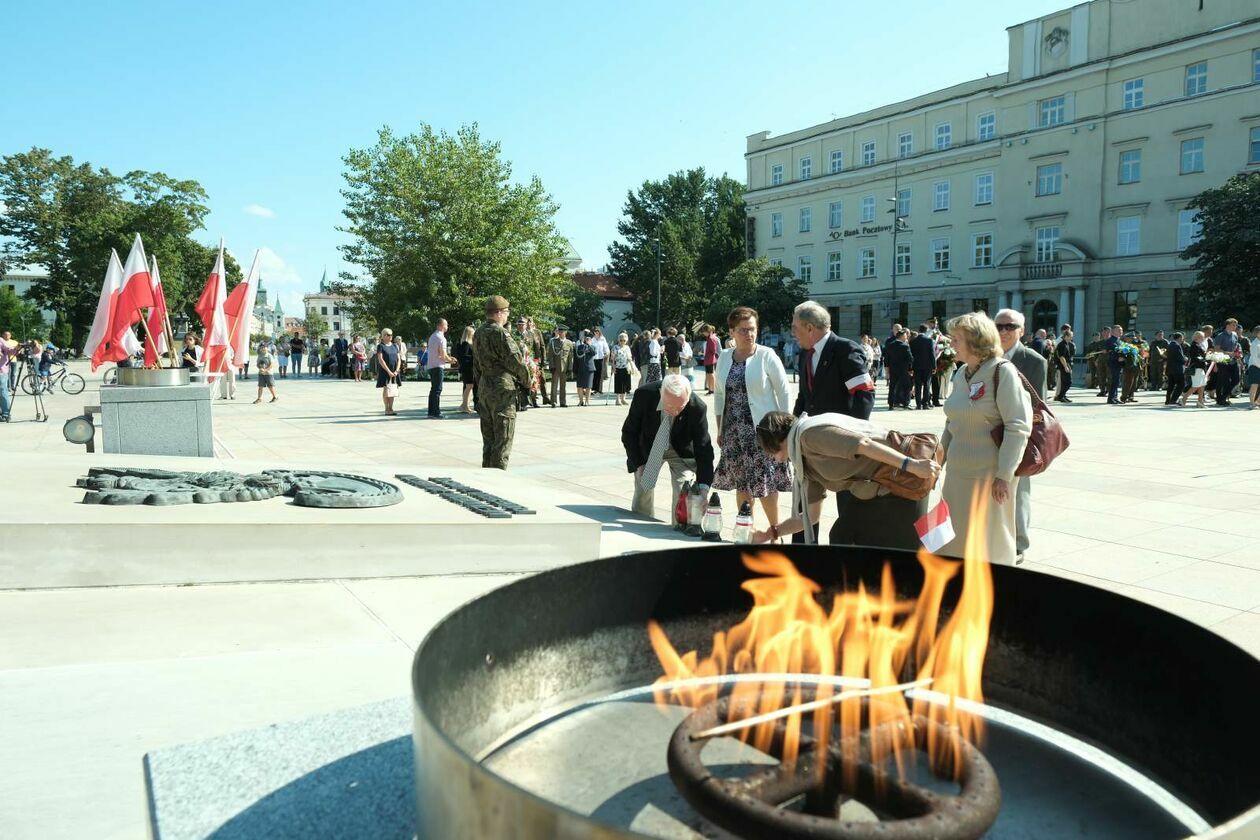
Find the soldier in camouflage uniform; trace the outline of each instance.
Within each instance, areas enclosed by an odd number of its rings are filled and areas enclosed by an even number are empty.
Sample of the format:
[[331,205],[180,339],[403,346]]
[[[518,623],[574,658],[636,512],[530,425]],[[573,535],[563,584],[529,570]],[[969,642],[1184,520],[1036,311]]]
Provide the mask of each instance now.
[[480,401],[479,412],[483,445],[483,468],[507,469],[513,439],[519,386],[529,382],[530,373],[522,361],[520,350],[505,328],[509,313],[509,303],[505,298],[495,295],[488,298],[485,305],[486,320],[473,336],[474,364]]

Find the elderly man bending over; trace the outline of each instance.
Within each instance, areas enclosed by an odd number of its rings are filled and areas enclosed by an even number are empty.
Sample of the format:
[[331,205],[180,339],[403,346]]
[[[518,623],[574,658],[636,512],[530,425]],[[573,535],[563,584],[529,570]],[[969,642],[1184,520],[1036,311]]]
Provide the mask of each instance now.
[[707,488],[712,482],[714,471],[714,451],[709,435],[706,403],[693,393],[690,381],[683,376],[671,374],[659,381],[646,384],[635,391],[622,431],[622,441],[626,452],[628,471],[636,474],[632,508],[635,513],[651,518],[655,517],[655,489],[662,465],[669,464],[672,490],[670,507],[672,524],[674,520],[675,502],[688,472],[694,472],[697,483]]

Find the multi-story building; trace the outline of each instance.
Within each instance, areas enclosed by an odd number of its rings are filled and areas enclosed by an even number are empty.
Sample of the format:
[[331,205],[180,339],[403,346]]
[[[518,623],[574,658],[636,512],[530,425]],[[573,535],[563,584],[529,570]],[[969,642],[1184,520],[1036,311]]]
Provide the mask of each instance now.
[[351,299],[347,296],[334,293],[327,282],[326,270],[321,279],[318,293],[307,293],[303,297],[305,312],[319,315],[327,323],[328,329],[318,336],[308,336],[309,340],[330,342],[341,332],[345,332],[351,338],[356,330],[347,308]]
[[766,131],[747,138],[748,250],[790,268],[809,284],[811,296],[828,307],[841,334],[885,334],[892,321],[914,326],[929,317],[1010,306],[1023,311],[1032,329],[1072,323],[1080,341],[1102,325],[1117,323],[1144,330],[1191,326],[1193,267],[1177,255],[1201,233],[1190,199],[1239,172],[1260,170],[1260,7],[1252,0],[1096,0],[1009,28],[1008,71],[774,138]]
[[[47,269],[39,265],[15,265],[6,270],[0,279],[0,283],[21,298],[29,300],[32,287],[37,283],[48,278]],[[51,327],[55,321],[56,313],[52,310],[41,308],[40,312],[46,326]],[[4,325],[8,329],[16,333],[19,328],[26,328],[34,325]]]

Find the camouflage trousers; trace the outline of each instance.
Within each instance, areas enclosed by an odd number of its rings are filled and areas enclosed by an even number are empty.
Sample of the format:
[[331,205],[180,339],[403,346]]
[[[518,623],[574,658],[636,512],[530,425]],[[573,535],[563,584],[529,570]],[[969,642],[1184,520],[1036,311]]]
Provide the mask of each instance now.
[[480,390],[480,403],[478,409],[483,445],[482,468],[507,469],[513,441],[517,409],[518,395],[516,391],[507,391],[500,388],[483,386]]

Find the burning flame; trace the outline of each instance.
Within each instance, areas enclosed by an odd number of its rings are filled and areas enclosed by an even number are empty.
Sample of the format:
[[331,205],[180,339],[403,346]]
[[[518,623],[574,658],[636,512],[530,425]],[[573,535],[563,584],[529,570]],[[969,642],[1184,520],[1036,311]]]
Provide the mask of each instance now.
[[[878,690],[910,680],[931,680],[931,693],[916,692],[912,709],[900,690],[865,698],[851,697],[813,709],[811,730],[820,757],[815,766],[823,773],[825,752],[837,718],[843,753],[842,782],[851,790],[859,768],[851,752],[864,727],[893,735],[870,739],[872,764],[881,769],[890,759],[902,776],[908,756],[915,750],[912,715],[944,725],[945,739],[934,725],[927,727],[926,750],[934,768],[957,778],[962,771],[961,738],[974,743],[982,734],[982,719],[959,708],[958,699],[982,703],[981,681],[993,603],[992,579],[987,561],[984,530],[987,486],[974,495],[963,562],[945,560],[921,550],[918,557],[926,577],[917,599],[898,599],[890,563],[884,566],[878,593],[864,587],[834,595],[829,612],[817,600],[822,587],[799,572],[786,556],[772,551],[743,555],[744,566],[764,576],[746,581],[742,587],[752,595],[755,604],[741,623],[715,634],[710,654],[702,659],[696,650],[679,654],[657,622],[648,622],[649,638],[665,674],[656,681],[656,703],[696,707],[717,700],[721,687],[715,678],[730,674],[755,675],[731,687],[728,723],[819,700],[835,699],[837,686],[819,683],[812,698],[804,695],[802,683],[783,676],[796,674],[846,678]],[[759,723],[740,730],[741,739],[768,753],[780,727],[784,728],[778,756],[785,766],[795,766],[799,756],[804,712],[794,712],[781,721]],[[946,585],[962,570],[962,595],[942,627],[940,619]],[[757,681],[756,674],[779,675]]]

